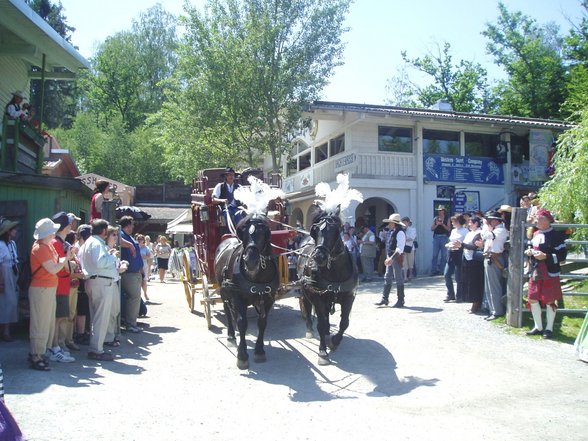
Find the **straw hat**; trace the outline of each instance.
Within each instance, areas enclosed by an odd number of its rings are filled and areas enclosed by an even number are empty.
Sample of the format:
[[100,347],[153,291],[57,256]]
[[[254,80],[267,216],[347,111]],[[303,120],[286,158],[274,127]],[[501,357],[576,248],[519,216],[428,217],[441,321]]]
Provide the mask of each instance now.
[[49,218],[45,218],[38,221],[35,226],[35,230],[33,235],[34,239],[38,240],[43,239],[49,236],[58,232],[60,228],[60,225],[55,223]]
[[382,222],[389,223],[394,223],[398,224],[402,226],[406,226],[405,225],[401,220],[401,218],[400,214],[396,213],[390,215],[390,217],[386,219],[383,219]]
[[3,218],[1,219],[0,220],[0,236],[11,230],[19,224],[19,222],[15,221],[11,221],[7,219]]
[[501,205],[499,209],[497,211],[500,213],[508,212],[512,212],[512,206],[508,205],[504,204],[506,205]]
[[12,93],[12,95],[16,97],[18,97],[24,100],[26,99],[26,97],[24,93],[22,91],[18,90]]
[[447,211],[446,207],[442,206],[444,205],[440,205],[435,209],[438,211],[440,210]]

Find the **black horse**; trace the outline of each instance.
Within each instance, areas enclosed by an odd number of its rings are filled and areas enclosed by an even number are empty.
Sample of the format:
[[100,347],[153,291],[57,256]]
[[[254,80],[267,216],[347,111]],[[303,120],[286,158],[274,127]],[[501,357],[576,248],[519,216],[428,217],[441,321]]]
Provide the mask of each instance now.
[[275,295],[279,286],[279,276],[277,260],[272,254],[271,245],[271,233],[267,217],[255,214],[249,215],[240,221],[236,229],[238,238],[230,238],[223,241],[219,246],[216,253],[214,266],[216,279],[220,285],[220,293],[224,303],[224,308],[228,324],[228,341],[236,343],[234,322],[240,332],[237,357],[237,366],[241,369],[247,369],[249,365],[246,340],[246,333],[248,325],[247,314],[248,306],[253,305],[258,313],[258,336],[255,347],[254,359],[257,363],[266,361],[263,338],[267,322],[267,315],[275,300]]
[[[297,265],[298,274],[302,284],[306,314],[307,338],[312,337],[312,306],[314,306],[318,321],[317,328],[320,340],[318,364],[325,365],[330,363],[327,351],[327,345],[332,350],[336,349],[343,338],[343,334],[349,325],[349,318],[354,300],[358,281],[358,271],[351,255],[341,239],[342,225],[338,209],[336,214],[328,214],[319,209],[312,215],[313,223],[310,232],[311,239],[302,244],[300,257]],[[338,332],[331,336],[330,331],[329,313],[333,313],[335,303],[339,303],[341,307],[341,318]]]

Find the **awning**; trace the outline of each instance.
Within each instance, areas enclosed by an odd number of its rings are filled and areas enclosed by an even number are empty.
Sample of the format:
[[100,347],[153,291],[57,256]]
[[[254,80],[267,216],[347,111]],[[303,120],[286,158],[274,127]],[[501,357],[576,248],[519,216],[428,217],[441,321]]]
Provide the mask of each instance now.
[[191,234],[193,231],[193,227],[191,223],[184,223],[182,224],[178,224],[175,226],[170,228],[168,227],[166,231],[166,234]]
[[166,232],[167,234],[186,233],[191,233],[193,230],[192,224],[191,209],[186,209],[177,217],[171,221],[167,225]]

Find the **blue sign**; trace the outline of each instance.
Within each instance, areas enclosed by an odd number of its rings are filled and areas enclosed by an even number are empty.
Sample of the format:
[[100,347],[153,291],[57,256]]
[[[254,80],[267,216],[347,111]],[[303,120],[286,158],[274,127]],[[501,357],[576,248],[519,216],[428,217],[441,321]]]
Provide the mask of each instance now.
[[454,207],[454,211],[459,213],[476,211],[480,209],[480,196],[478,191],[459,191],[454,194],[453,203]]
[[424,179],[430,181],[462,183],[501,185],[504,184],[504,176],[503,165],[495,162],[492,158],[436,155],[424,155]]

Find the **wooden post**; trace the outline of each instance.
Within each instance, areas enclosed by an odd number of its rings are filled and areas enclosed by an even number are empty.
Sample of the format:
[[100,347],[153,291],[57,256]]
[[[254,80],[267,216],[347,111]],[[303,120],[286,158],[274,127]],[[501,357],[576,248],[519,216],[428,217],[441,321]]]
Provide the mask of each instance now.
[[527,210],[523,208],[513,208],[510,229],[510,246],[508,266],[507,305],[506,323],[510,326],[515,327],[522,327],[522,298],[524,281],[523,274],[523,268],[525,244],[526,230],[525,226],[527,214]]

